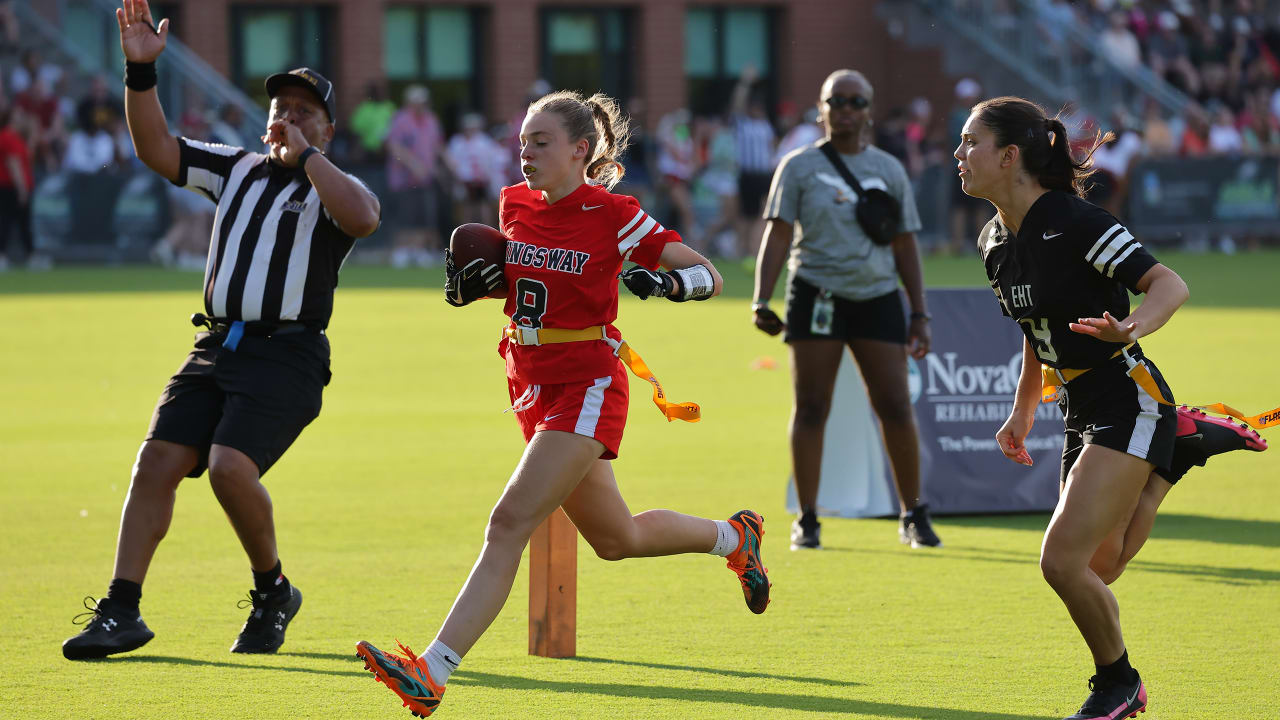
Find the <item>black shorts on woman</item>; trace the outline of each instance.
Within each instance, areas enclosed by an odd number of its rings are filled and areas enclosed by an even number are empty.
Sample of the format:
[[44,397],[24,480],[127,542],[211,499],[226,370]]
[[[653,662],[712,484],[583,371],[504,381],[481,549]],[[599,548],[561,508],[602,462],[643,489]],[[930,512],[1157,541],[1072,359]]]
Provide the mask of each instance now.
[[[1122,354],[1088,371],[1063,386],[1058,402],[1064,416],[1065,436],[1060,478],[1064,482],[1085,445],[1095,444],[1146,460],[1152,464],[1156,473],[1170,483],[1176,483],[1189,468],[1191,463],[1174,460],[1177,418],[1174,406],[1161,403],[1147,393],[1127,372],[1128,366]],[[1143,355],[1140,346],[1135,345],[1127,351],[1133,361],[1143,360],[1164,397],[1173,403],[1173,394],[1157,367]]]
[[[866,300],[852,300],[835,295],[793,274],[787,285],[784,341],[827,339],[839,340],[846,343],[856,339],[870,339],[905,345],[907,341],[906,318],[900,294],[897,290]],[[819,318],[818,326],[827,326],[830,332],[815,332],[814,309],[823,294],[831,299],[831,317],[826,319]]]

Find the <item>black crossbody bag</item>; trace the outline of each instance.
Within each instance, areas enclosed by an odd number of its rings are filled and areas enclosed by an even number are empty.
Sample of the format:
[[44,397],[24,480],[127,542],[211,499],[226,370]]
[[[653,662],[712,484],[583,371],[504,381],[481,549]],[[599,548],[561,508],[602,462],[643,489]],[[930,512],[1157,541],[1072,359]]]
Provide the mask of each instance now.
[[884,190],[876,188],[864,189],[828,140],[818,147],[841,176],[858,195],[855,211],[855,217],[866,235],[877,245],[884,246],[890,245],[898,234],[901,217],[901,205],[896,198]]

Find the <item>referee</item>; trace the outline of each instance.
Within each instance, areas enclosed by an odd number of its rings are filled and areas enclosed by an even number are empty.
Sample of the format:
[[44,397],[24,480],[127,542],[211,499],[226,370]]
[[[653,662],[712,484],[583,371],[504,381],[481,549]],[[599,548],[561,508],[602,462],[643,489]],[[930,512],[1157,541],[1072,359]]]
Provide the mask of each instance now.
[[334,91],[330,82],[307,67],[268,77],[265,87],[271,99],[264,154],[171,136],[157,95],[155,61],[167,44],[168,20],[156,30],[146,0],[126,0],[116,12],[126,64],[126,117],[138,157],[150,168],[177,185],[210,198],[217,206],[204,282],[204,311],[191,319],[206,329],[196,335],[195,347],[162,392],[135,463],[121,521],[112,580],[106,597],[92,605],[87,598],[86,628],[62,644],[67,659],[98,658],[139,648],[154,636],[139,616],[140,589],[155,551],[171,521],[177,487],[184,477],[199,477],[207,467],[211,486],[246,551],[253,572],[252,611],[230,651],[242,653],[273,653],[283,644],[285,629],[303,600],[282,572],[275,536],[271,500],[260,479],[320,411],[323,388],[329,380],[329,344],[324,332],[331,314],[338,270],[358,238],[371,234],[379,225],[380,202],[360,181],[336,168],[322,152],[334,134]]

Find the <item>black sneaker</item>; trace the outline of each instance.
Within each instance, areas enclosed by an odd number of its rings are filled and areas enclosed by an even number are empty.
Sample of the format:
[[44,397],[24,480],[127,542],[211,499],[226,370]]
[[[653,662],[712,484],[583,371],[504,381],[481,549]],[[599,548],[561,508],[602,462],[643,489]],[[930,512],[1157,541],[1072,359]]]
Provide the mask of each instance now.
[[76,624],[86,623],[85,628],[78,634],[66,640],[62,646],[64,657],[70,660],[97,659],[134,650],[144,645],[154,637],[154,633],[145,624],[137,611],[122,611],[113,607],[107,598],[95,602],[91,596],[84,599],[84,605],[88,612],[77,615],[72,622]]
[[1139,712],[1145,712],[1147,703],[1147,694],[1143,684],[1135,671],[1135,681],[1131,683],[1116,683],[1096,675],[1088,681],[1091,692],[1080,711],[1064,720],[1118,720],[1125,717],[1136,718]]
[[791,550],[812,549],[821,549],[820,534],[821,525],[813,512],[805,512],[793,522],[791,530]]
[[912,548],[929,547],[942,547],[942,542],[932,528],[927,504],[919,504],[911,511],[901,515],[899,533],[901,544],[909,544]]
[[253,607],[236,641],[231,648],[231,653],[274,654],[284,642],[285,631],[289,623],[297,613],[302,603],[302,596],[296,586],[290,585],[289,595],[282,598],[273,598],[268,594],[251,590],[247,599],[243,599],[236,605],[241,608]]

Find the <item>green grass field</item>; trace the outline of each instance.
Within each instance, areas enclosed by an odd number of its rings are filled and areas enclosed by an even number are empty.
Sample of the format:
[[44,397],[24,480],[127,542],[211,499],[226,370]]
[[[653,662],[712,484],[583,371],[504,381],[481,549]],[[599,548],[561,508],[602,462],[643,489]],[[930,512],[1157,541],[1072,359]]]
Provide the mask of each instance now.
[[[143,611],[157,638],[138,652],[107,661],[70,664],[59,653],[83,596],[105,592],[129,470],[160,388],[189,348],[188,314],[199,309],[199,276],[148,269],[75,269],[0,275],[0,609],[0,718],[408,718],[407,711],[354,659],[353,644],[363,638],[385,647],[397,636],[420,651],[430,641],[476,556],[488,512],[522,450],[494,347],[502,318],[495,302],[454,310],[441,301],[438,274],[355,267],[345,269],[331,331],[334,377],[321,416],[266,479],[273,496],[284,568],[307,599],[278,656],[237,656],[227,652],[246,614],[235,606],[251,585],[246,559],[204,479],[184,482],[171,531],[159,550],[144,590]],[[662,506],[718,518],[749,505],[767,516],[764,557],[774,582],[772,606],[762,617],[745,610],[736,580],[717,557],[690,556],[605,563],[580,542],[578,659],[550,660],[526,655],[527,581],[523,571],[507,608],[455,675],[438,718],[813,718],[998,720],[1062,718],[1083,701],[1091,661],[1063,607],[1038,574],[1038,547],[1048,515],[942,518],[936,523],[947,547],[930,553],[899,546],[893,520],[826,521],[823,553],[789,553],[784,503],[790,382],[784,345],[751,329],[746,303],[751,281],[743,269],[725,266],[729,297],[690,305],[624,300],[619,324],[674,398],[703,404],[701,424],[665,423],[650,405],[647,385],[633,380],[633,408],[616,474],[633,511]],[[1152,700],[1144,719],[1280,718],[1280,450],[1224,456],[1188,476],[1169,496],[1150,542],[1116,586],[1133,663],[1143,672]],[[1164,253],[1161,258],[1188,279],[1193,298],[1165,329],[1143,342],[1182,399],[1221,400],[1256,413],[1279,404],[1280,253],[1193,256]],[[942,258],[925,265],[930,285],[985,285],[976,260]],[[779,370],[751,370],[760,356],[775,357]]]

